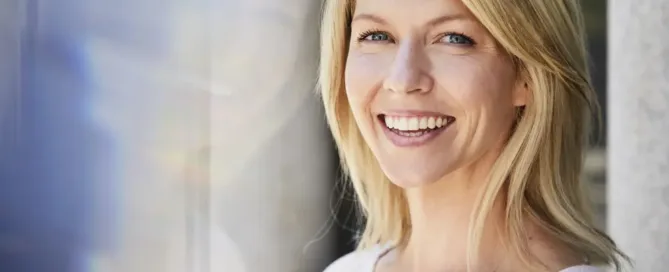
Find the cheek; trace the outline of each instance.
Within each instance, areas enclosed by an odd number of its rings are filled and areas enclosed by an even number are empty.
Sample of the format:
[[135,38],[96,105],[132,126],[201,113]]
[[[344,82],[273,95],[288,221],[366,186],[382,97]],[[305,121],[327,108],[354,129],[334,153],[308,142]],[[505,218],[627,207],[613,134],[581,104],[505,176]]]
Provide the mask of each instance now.
[[379,88],[380,84],[382,80],[385,62],[382,57],[373,55],[367,55],[352,53],[348,57],[344,75],[345,87],[346,93],[352,110],[356,115],[362,112],[368,112]]
[[449,65],[435,66],[438,70],[436,74],[440,79],[443,88],[457,105],[459,112],[458,128],[463,132],[460,140],[467,144],[500,138],[508,132],[515,117],[515,109],[513,105],[512,94],[515,83],[515,75],[511,66],[496,58],[476,57],[465,56],[452,60]]
[[435,77],[439,80],[455,101],[461,103],[464,111],[468,108],[496,103],[508,104],[511,105],[512,91],[514,79],[514,75],[508,66],[495,59],[491,59],[488,57],[473,57],[466,56],[455,58],[447,62],[443,61],[441,65],[435,67]]

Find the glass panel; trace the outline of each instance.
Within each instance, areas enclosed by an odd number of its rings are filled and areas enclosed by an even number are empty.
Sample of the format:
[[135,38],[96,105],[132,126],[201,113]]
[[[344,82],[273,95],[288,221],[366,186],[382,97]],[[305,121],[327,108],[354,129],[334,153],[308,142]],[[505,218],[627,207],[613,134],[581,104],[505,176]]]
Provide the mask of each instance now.
[[305,0],[276,1],[78,0],[45,1],[31,0],[9,0],[0,2],[0,104],[0,185],[0,271],[13,271],[318,271],[331,260],[327,235],[330,193],[333,183],[335,160],[319,103],[314,93],[318,41],[317,34],[319,3]]

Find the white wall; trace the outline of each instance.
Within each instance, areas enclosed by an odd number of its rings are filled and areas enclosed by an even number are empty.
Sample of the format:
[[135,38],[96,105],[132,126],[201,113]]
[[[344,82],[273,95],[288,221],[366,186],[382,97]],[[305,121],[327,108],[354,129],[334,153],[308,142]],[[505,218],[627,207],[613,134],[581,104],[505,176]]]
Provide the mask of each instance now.
[[664,0],[618,0],[609,2],[609,116],[608,213],[608,229],[621,248],[632,257],[637,266],[632,271],[666,271],[669,266],[669,148],[669,52],[669,3]]

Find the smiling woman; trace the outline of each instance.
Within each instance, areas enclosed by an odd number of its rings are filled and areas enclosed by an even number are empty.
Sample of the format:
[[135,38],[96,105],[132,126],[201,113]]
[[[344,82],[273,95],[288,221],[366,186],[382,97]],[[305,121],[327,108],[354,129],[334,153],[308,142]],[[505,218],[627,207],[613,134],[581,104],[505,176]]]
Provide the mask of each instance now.
[[576,0],[543,1],[409,0],[388,1],[378,0],[328,0],[326,6],[322,29],[320,84],[327,116],[345,168],[355,188],[367,220],[357,251],[332,264],[327,271],[566,271],[596,269],[586,264],[619,266],[626,257],[609,237],[593,226],[580,183],[582,160],[588,128],[586,117],[597,108],[587,66],[581,11]]

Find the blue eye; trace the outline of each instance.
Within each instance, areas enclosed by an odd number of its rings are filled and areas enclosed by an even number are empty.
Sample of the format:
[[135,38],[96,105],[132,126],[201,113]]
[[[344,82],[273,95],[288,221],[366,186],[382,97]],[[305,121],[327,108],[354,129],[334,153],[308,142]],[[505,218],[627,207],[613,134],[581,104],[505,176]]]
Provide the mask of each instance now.
[[389,41],[391,40],[390,36],[386,33],[378,31],[369,31],[361,34],[359,36],[358,40],[361,41],[369,41],[374,42]]
[[386,34],[380,33],[375,33],[370,35],[365,38],[366,40],[379,41],[384,40],[388,40],[388,36]]
[[473,40],[465,35],[463,34],[452,33],[448,33],[443,36],[440,40],[440,42],[459,45],[471,45],[475,44]]

